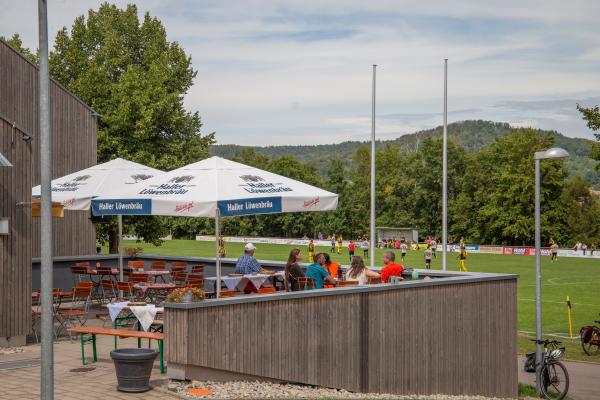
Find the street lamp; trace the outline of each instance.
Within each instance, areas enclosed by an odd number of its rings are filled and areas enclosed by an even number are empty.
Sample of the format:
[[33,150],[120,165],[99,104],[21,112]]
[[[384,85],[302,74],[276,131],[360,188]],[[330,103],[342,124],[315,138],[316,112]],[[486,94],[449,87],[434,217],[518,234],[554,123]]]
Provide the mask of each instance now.
[[552,148],[545,151],[534,153],[535,165],[535,255],[536,277],[536,359],[536,392],[541,395],[541,375],[542,353],[542,346],[540,342],[542,339],[541,300],[541,233],[540,210],[540,160],[549,159],[558,159],[568,157],[569,153],[565,150],[561,148]]

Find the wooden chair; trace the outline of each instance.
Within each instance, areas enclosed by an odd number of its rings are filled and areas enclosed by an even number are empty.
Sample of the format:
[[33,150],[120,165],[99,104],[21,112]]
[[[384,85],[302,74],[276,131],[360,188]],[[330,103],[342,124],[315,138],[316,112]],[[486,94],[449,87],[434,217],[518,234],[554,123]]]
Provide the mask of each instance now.
[[151,264],[150,269],[153,270],[165,270],[166,268],[166,262],[164,261],[152,261]]
[[235,297],[235,291],[227,290],[220,292],[220,296],[218,297],[222,298],[231,297]]
[[191,267],[190,272],[193,274],[203,274],[204,270],[204,265],[194,265],[192,266]]
[[75,287],[78,288],[92,288],[94,287],[94,283],[92,282],[78,282]]
[[92,290],[92,287],[87,287],[75,287],[73,290],[73,295],[71,305],[68,307],[63,307],[57,310],[57,318],[60,325],[59,329],[63,329],[67,330],[70,328],[77,326],[84,326],[87,320]]
[[185,280],[186,286],[201,287],[203,287],[204,280],[204,276],[200,274],[195,274],[189,273],[191,274],[188,274]]
[[127,281],[133,284],[138,283],[148,282],[150,280],[148,274],[141,272],[132,272],[129,276]]
[[358,281],[356,280],[347,280],[343,281],[338,281],[338,285],[336,286],[340,287],[345,286],[349,286],[358,285]]
[[[71,273],[73,274],[74,284],[78,283],[76,282],[81,282],[85,280],[84,278],[88,276],[88,274],[89,262],[87,263],[77,263],[73,266],[71,268]],[[85,265],[83,264],[87,264],[87,268]]]
[[171,264],[171,269],[172,271],[179,270],[183,270],[187,269],[188,263],[185,261],[172,261]]
[[367,284],[381,284],[382,282],[381,277],[375,277],[377,278],[370,277],[368,278],[367,279]]
[[187,280],[187,272],[183,271],[177,271],[172,273],[172,279],[173,283],[180,284],[185,284]]
[[145,265],[144,261],[142,260],[129,260],[127,266],[131,269],[135,269],[139,270],[140,269],[144,269]]
[[303,290],[316,289],[316,284],[314,278],[306,277],[298,277],[297,280],[299,287],[300,290]]
[[105,280],[101,281],[101,286],[103,301],[109,302],[118,297],[118,296],[116,288],[116,283],[111,280]]
[[260,294],[267,294],[274,293],[276,292],[276,288],[272,286],[268,286],[266,287],[261,287],[260,290],[259,288],[257,293]]
[[125,282],[119,281],[116,284],[116,286],[117,290],[123,292],[123,297],[128,300],[133,301],[136,297],[136,292],[134,287],[133,289],[133,285],[129,282]]

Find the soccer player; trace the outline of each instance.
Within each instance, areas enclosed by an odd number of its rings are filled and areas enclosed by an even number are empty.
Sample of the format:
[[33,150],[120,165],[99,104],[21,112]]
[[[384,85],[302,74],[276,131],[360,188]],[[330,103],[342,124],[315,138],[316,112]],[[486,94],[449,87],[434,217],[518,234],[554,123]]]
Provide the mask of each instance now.
[[437,250],[437,242],[435,238],[436,237],[433,237],[430,243],[431,250],[433,257],[433,258],[437,258],[436,252]]
[[349,256],[350,262],[352,261],[352,257],[354,256],[356,246],[353,240],[350,240],[350,242],[348,246],[349,252]]
[[468,272],[468,271],[465,264],[467,258],[467,254],[466,247],[463,242],[463,245],[461,245],[461,248],[459,256],[459,263],[460,271],[464,272]]
[[336,239],[336,235],[334,233],[331,237],[331,248],[330,252],[333,253],[335,252]]
[[425,263],[426,269],[431,269],[432,251],[428,246],[424,252]]
[[401,249],[401,259],[404,263],[406,254],[408,247],[408,246],[406,242],[402,242],[400,245]]
[[551,262],[557,261],[558,260],[557,256],[558,248],[558,244],[552,240],[551,249]]
[[309,263],[313,263],[314,262],[315,246],[313,240],[311,239],[308,245],[308,261]]
[[337,244],[338,244],[337,249],[337,253],[339,256],[342,252],[342,250],[343,242],[342,235],[340,234],[337,239]]

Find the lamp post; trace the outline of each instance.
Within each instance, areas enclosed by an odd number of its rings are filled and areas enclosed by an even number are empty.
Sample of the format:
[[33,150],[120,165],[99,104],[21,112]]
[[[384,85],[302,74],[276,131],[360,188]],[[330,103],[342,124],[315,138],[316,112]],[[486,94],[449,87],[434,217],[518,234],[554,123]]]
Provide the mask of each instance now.
[[536,302],[535,300],[536,311],[536,390],[539,396],[541,393],[541,381],[540,377],[542,360],[542,345],[538,342],[542,340],[541,292],[541,232],[540,209],[540,160],[549,159],[558,159],[568,157],[569,153],[565,150],[561,148],[552,148],[545,151],[535,153],[534,157],[535,163],[535,255],[536,277]]

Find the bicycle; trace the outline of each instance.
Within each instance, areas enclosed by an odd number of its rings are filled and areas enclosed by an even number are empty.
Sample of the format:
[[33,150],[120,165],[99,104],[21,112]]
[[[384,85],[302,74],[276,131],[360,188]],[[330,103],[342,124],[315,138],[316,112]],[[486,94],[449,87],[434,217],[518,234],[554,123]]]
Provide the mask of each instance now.
[[[531,340],[544,346],[540,376],[541,376],[541,384],[540,386],[543,397],[550,400],[562,400],[567,394],[569,387],[569,374],[564,364],[560,362],[560,358],[565,354],[565,347],[559,347],[561,342],[554,340],[539,340],[531,339]],[[526,354],[526,359],[524,368],[526,372],[536,372],[536,367],[535,352]]]
[[[581,345],[584,353],[590,356],[596,354],[600,351],[600,327],[596,325],[591,325],[589,326],[585,326],[581,328],[580,333]],[[594,322],[600,325],[600,320],[596,320]]]

